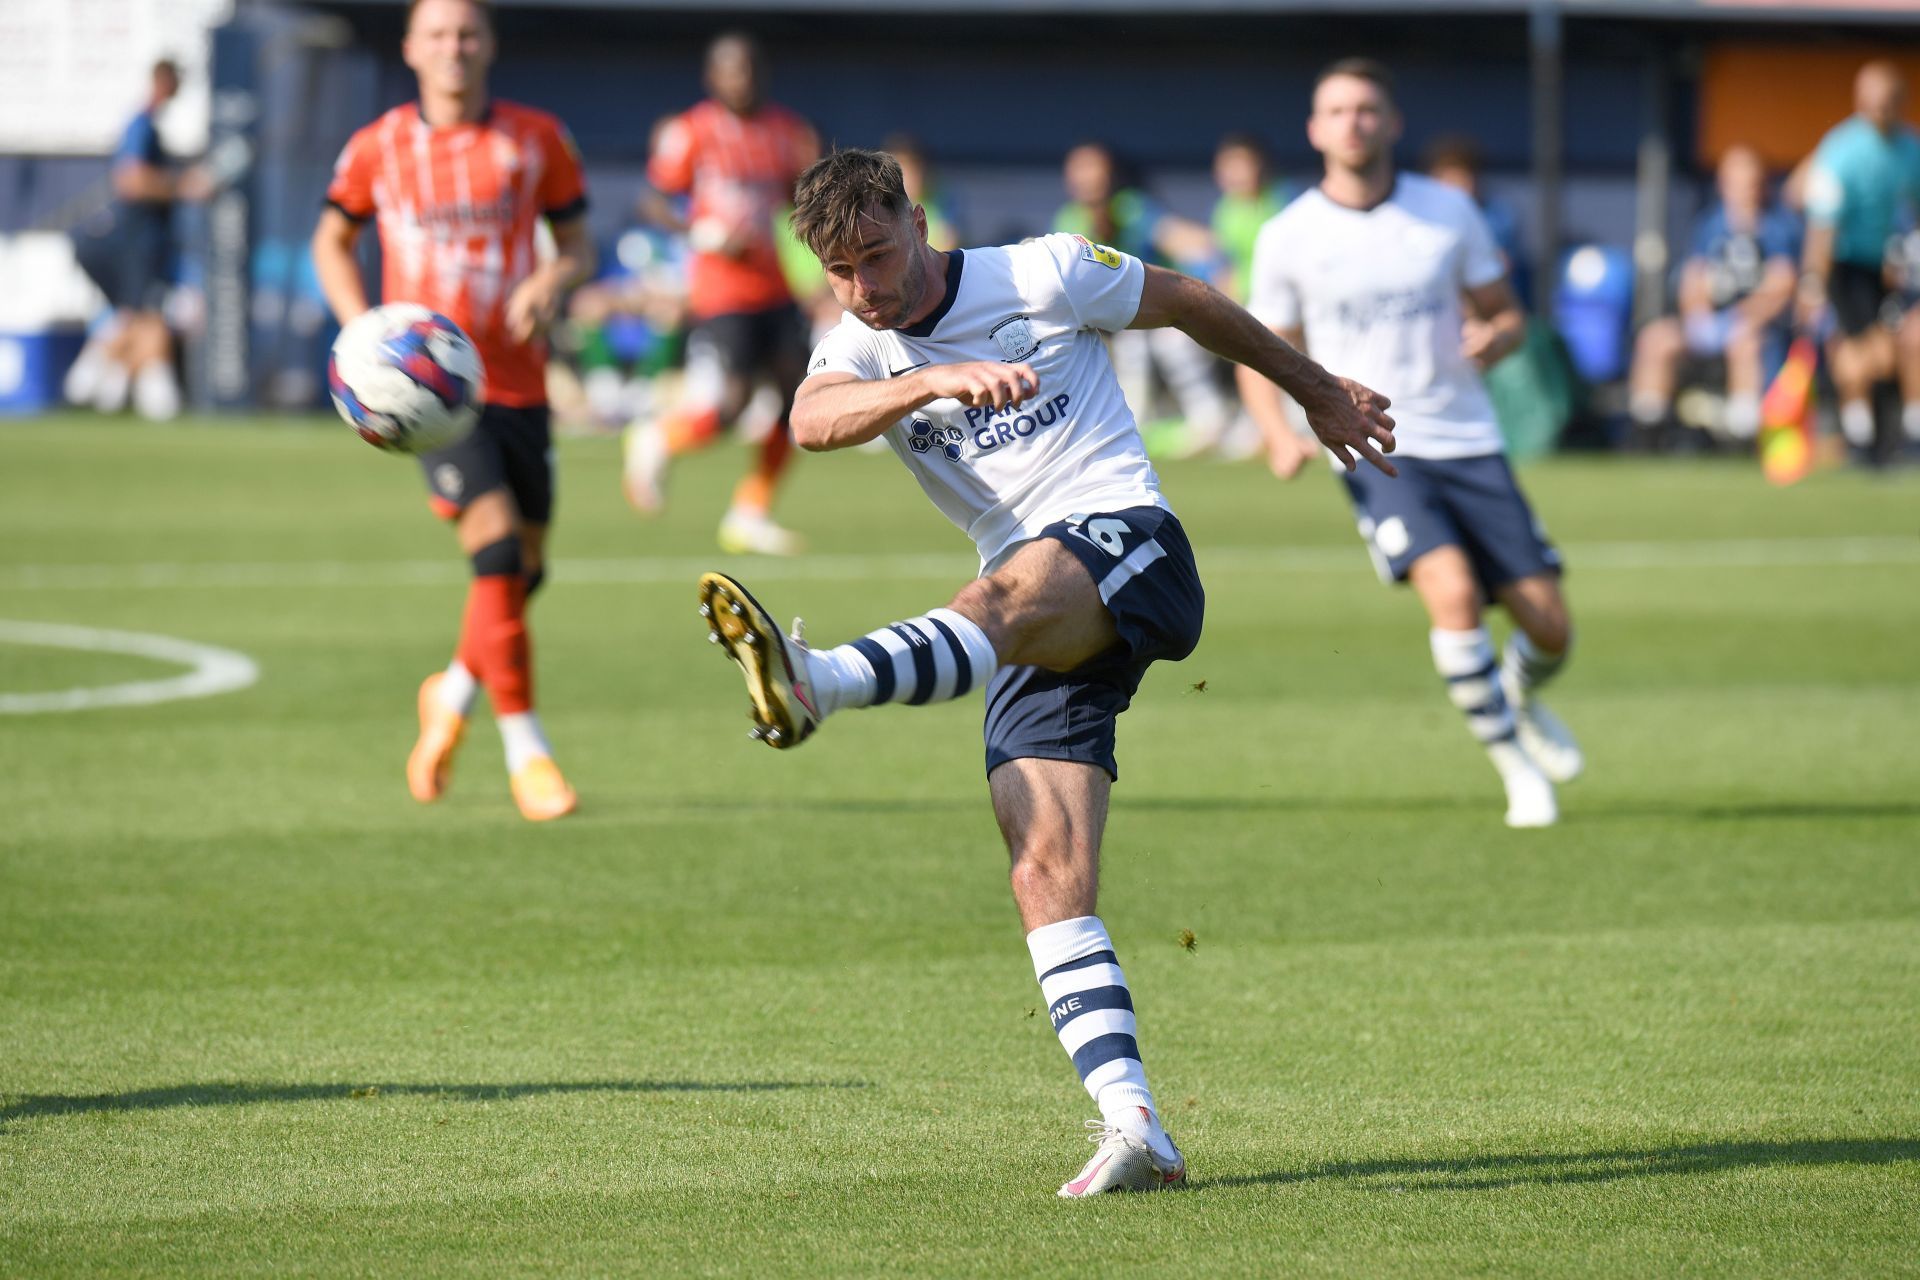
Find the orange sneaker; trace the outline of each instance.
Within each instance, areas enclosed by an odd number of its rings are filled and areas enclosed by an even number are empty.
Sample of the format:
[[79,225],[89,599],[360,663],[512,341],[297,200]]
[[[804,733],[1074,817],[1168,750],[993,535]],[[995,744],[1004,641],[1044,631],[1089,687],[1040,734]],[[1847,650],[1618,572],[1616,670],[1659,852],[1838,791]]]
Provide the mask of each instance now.
[[418,695],[420,735],[407,761],[407,777],[410,794],[421,803],[432,803],[443,794],[450,780],[454,755],[464,736],[467,717],[444,706],[437,698],[437,690],[445,675],[437,671],[422,682]]
[[545,821],[562,817],[574,812],[577,802],[576,795],[550,757],[538,756],[530,761],[511,777],[511,789],[522,814],[529,821]]

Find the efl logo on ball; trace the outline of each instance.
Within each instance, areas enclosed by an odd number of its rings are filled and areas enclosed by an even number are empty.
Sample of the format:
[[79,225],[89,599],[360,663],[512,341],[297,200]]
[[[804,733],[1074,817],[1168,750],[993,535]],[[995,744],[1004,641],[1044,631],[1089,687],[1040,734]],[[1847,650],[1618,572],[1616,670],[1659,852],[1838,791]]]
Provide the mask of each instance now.
[[449,319],[417,304],[396,303],[374,308],[345,325],[333,346],[329,364],[329,387],[335,407],[361,437],[378,448],[416,454],[442,449],[463,437],[477,420],[484,384],[483,364],[470,338]]

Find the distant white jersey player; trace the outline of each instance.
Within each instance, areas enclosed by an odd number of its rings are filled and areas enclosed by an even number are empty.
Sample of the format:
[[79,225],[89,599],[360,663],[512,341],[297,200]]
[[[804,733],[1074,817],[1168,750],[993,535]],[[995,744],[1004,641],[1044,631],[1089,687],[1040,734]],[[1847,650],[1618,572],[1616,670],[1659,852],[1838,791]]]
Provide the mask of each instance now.
[[1060,1195],[1166,1187],[1184,1178],[1185,1162],[1161,1126],[1140,1057],[1132,997],[1096,905],[1098,853],[1115,765],[1115,725],[1153,661],[1183,659],[1199,640],[1204,598],[1190,548],[1150,466],[1107,355],[1103,332],[1175,325],[1215,352],[1253,367],[1301,400],[1320,439],[1354,466],[1356,454],[1383,468],[1393,441],[1385,400],[1314,365],[1209,286],[1070,234],[1014,246],[938,253],[927,245],[925,213],[907,199],[898,164],[884,153],[854,150],[827,156],[799,178],[793,229],[819,256],[847,317],[817,346],[791,418],[797,443],[811,450],[841,449],[884,436],[939,508],[977,543],[983,574],[944,606],[824,651],[787,637],[740,583],[715,573],[701,579],[702,615],[745,673],[759,739],[781,749],[799,744],[834,711],[890,703],[923,704],[986,692],[986,763],[992,802],[1012,857],[1012,886],[1053,1026],[1100,1111],[1094,1154]]
[[[1558,819],[1553,784],[1576,777],[1583,763],[1571,736],[1534,695],[1565,663],[1572,627],[1559,584],[1560,564],[1513,477],[1480,372],[1520,344],[1526,323],[1500,254],[1472,199],[1456,189],[1394,168],[1391,150],[1401,131],[1387,71],[1370,60],[1352,59],[1323,71],[1315,88],[1308,138],[1325,159],[1325,178],[1265,224],[1255,244],[1250,309],[1277,333],[1393,398],[1400,477],[1391,480],[1362,473],[1346,477],[1361,533],[1384,579],[1411,583],[1428,611],[1433,662],[1506,785],[1510,826],[1546,826]],[[1272,386],[1243,378],[1243,396],[1267,433],[1274,470],[1292,476],[1313,450],[1292,433]],[[1505,605],[1516,626],[1501,663],[1481,616],[1487,603]]]

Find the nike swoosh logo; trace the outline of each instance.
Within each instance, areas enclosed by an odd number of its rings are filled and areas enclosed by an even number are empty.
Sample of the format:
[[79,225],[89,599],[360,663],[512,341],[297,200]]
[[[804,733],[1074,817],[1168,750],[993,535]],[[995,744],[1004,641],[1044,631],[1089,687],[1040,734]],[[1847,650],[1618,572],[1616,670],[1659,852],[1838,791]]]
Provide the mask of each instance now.
[[897,377],[932,363],[928,360],[899,369],[890,369],[889,377]]

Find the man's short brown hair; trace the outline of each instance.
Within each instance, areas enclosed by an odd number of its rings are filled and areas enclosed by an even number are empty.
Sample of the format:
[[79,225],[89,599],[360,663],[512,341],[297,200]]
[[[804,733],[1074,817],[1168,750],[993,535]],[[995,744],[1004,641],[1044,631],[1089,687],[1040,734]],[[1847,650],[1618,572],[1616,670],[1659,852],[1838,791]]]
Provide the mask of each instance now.
[[[491,30],[495,24],[491,0],[468,0],[477,9],[486,25]],[[403,30],[410,32],[416,11],[425,0],[408,0]]]
[[833,249],[856,245],[861,241],[860,217],[884,212],[902,216],[912,209],[898,161],[884,151],[862,149],[837,150],[814,163],[797,180],[791,225],[795,236],[823,260]]
[[1346,57],[1326,66],[1318,74],[1314,83],[1314,92],[1327,81],[1336,77],[1352,77],[1367,81],[1376,86],[1390,103],[1394,101],[1395,90],[1394,77],[1384,63],[1368,57]]

